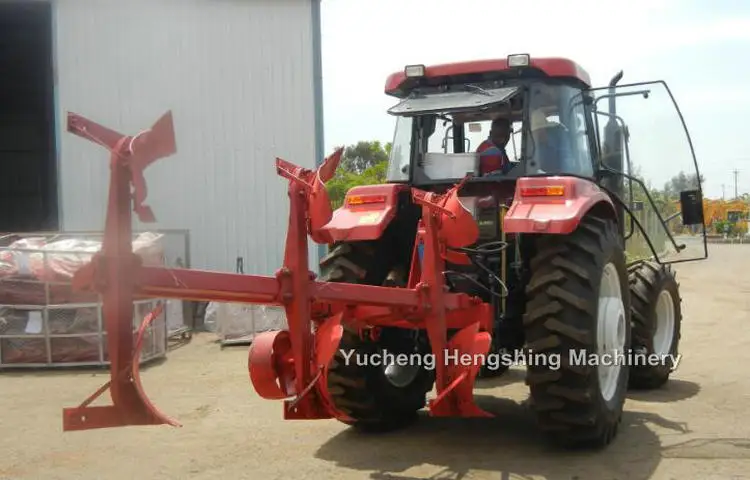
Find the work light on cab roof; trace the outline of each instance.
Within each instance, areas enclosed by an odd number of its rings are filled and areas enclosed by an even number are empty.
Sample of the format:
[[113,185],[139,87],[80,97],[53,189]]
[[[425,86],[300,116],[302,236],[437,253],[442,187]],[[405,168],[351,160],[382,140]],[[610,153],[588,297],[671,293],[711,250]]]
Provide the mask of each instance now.
[[469,61],[433,65],[415,64],[408,65],[401,71],[392,74],[386,79],[385,94],[397,97],[406,97],[417,87],[447,85],[457,83],[472,83],[493,80],[508,80],[512,79],[542,77],[566,80],[581,88],[591,88],[590,75],[578,63],[566,58],[546,57],[534,58],[529,54],[511,54],[504,58]]
[[414,78],[423,77],[425,74],[425,65],[407,65],[405,68],[404,73],[407,78]]
[[[507,57],[506,63],[508,67],[527,67],[530,63],[530,54],[514,54]],[[416,64],[414,65],[407,65],[404,70],[404,76],[407,78],[418,78],[426,76],[426,66],[423,64]]]

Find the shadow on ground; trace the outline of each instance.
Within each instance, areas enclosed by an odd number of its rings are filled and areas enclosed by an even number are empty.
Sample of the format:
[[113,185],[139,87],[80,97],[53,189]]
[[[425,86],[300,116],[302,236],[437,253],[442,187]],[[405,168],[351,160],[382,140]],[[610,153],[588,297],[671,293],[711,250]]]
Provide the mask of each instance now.
[[[637,401],[659,403],[667,403],[680,401],[689,399],[697,395],[700,391],[700,385],[694,382],[684,380],[670,379],[666,384],[658,389],[652,390],[630,390],[628,393],[628,398]],[[497,388],[519,383],[524,384],[526,371],[523,369],[510,369],[501,376],[493,378],[478,378],[475,385],[476,390],[483,390]]]
[[700,385],[696,383],[684,380],[670,379],[666,384],[659,389],[653,390],[630,390],[628,393],[628,398],[636,401],[660,403],[667,403],[685,400],[693,397],[700,392]]
[[653,425],[682,433],[688,433],[686,425],[671,421],[652,413],[628,411],[624,414],[619,436],[607,449],[599,451],[566,451],[550,446],[536,427],[532,414],[520,404],[509,400],[477,395],[477,404],[496,415],[495,419],[440,419],[424,416],[410,428],[397,432],[379,435],[367,435],[348,429],[333,437],[318,450],[316,458],[334,462],[337,466],[369,473],[372,480],[465,479],[470,471],[491,472],[494,479],[527,478],[554,480],[589,479],[603,480],[616,478],[649,479],[660,462],[662,446],[658,437],[649,427]]

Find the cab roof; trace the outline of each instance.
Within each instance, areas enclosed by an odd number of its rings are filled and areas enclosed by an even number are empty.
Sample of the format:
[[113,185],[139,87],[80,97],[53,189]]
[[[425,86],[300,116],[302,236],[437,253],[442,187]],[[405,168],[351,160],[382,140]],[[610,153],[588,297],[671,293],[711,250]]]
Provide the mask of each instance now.
[[[485,76],[504,76],[510,73],[510,78],[527,73],[534,73],[556,78],[565,78],[578,81],[585,87],[591,87],[590,75],[580,65],[570,59],[557,57],[537,58],[529,57],[529,65],[521,67],[508,67],[508,58],[480,60],[425,66],[424,75],[419,81],[427,80],[430,84],[452,83],[451,79],[456,77]],[[415,85],[416,78],[407,78],[406,73],[403,69],[388,76],[385,86],[385,93],[392,96],[399,97],[405,97]]]

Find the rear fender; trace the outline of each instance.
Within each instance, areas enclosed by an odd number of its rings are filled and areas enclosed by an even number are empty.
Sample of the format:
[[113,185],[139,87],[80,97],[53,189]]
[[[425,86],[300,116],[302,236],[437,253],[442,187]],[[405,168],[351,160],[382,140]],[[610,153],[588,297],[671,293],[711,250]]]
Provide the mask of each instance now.
[[527,177],[518,179],[513,202],[504,219],[503,227],[506,233],[569,234],[577,228],[582,218],[594,208],[602,208],[612,219],[617,219],[615,207],[609,195],[592,181],[575,177],[559,176],[550,177]]
[[353,187],[347,194],[342,206],[333,212],[332,218],[321,230],[327,234],[334,242],[373,240],[380,238],[387,227],[397,214],[399,194],[408,190],[409,186],[398,184],[381,184]]

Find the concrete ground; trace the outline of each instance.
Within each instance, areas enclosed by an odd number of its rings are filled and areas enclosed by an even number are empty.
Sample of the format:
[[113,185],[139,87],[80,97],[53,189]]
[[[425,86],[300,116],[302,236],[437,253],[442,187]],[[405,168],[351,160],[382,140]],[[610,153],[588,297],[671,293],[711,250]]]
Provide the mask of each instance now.
[[168,360],[147,370],[142,378],[155,404],[184,423],[184,428],[148,427],[61,433],[61,408],[78,404],[105,381],[105,375],[88,373],[1,374],[0,384],[0,479],[266,479],[558,479],[717,479],[750,478],[750,423],[745,415],[750,407],[750,275],[750,246],[712,245],[708,261],[677,266],[684,296],[683,359],[670,384],[660,391],[630,395],[620,435],[607,450],[595,453],[558,452],[544,444],[529,413],[520,405],[526,395],[522,370],[511,370],[502,380],[481,382],[476,389],[482,406],[497,414],[496,420],[439,420],[426,417],[407,432],[370,437],[355,434],[336,421],[283,422],[280,403],[259,399],[250,386],[246,366],[246,347],[231,347],[222,351],[207,333],[196,337],[190,345],[170,352]]

